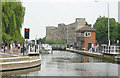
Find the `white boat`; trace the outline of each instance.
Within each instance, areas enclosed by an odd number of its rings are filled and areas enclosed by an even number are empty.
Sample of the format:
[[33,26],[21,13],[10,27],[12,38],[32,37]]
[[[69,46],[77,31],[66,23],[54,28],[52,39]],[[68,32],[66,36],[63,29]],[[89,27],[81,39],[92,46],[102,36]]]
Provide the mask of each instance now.
[[48,44],[42,44],[40,48],[40,52],[42,53],[46,53],[51,54],[53,53],[52,48],[53,47]]

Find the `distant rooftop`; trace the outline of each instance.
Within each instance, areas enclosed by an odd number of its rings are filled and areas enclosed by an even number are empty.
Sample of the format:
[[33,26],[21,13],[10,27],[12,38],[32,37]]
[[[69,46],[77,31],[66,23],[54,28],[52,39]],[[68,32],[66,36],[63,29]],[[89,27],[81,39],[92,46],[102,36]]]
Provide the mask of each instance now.
[[77,32],[87,32],[85,31],[90,32],[95,32],[97,30],[88,26],[85,26],[81,28],[76,31]]

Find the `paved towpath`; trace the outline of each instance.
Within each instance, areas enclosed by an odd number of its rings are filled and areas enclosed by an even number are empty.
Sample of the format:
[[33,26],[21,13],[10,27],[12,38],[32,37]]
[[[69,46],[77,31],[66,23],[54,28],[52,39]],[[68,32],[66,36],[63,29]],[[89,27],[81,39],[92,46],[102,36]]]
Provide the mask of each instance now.
[[[19,50],[16,48],[14,48],[12,53],[11,55],[9,50],[8,49],[5,53],[1,51],[0,52],[1,55],[0,56],[2,58],[6,58],[10,56],[10,57],[13,56],[23,56],[23,52],[22,54],[19,48]],[[27,56],[27,51],[25,51],[24,54],[24,56]],[[6,54],[4,56],[1,54]]]
[[77,50],[69,48],[66,49],[66,50],[78,52],[82,52],[91,54],[100,55],[104,55],[100,52],[95,52],[85,51]]

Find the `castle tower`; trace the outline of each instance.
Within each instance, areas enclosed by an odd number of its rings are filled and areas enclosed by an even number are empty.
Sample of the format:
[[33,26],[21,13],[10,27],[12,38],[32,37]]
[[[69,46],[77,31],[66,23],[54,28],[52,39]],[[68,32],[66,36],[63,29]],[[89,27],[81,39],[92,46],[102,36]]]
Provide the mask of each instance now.
[[85,18],[76,18],[77,27],[76,30],[84,26],[85,26]]

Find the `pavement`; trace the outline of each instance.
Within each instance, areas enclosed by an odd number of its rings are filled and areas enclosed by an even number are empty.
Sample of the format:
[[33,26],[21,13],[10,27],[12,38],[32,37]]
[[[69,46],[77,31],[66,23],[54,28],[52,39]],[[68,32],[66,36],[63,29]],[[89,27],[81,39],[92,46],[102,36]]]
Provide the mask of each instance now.
[[21,51],[16,48],[14,48],[12,53],[11,55],[8,49],[5,53],[1,51],[0,52],[0,71],[9,71],[18,70],[19,68],[19,70],[33,67],[41,65],[41,60],[39,56],[33,56],[31,57],[27,55],[27,51],[25,51],[24,56],[22,52],[21,54]]
[[[5,53],[1,51],[0,52],[1,53],[7,54],[4,56],[0,56],[1,57],[5,57],[7,55],[14,56],[23,56],[23,53],[21,53],[21,50],[16,48],[14,48],[12,53],[11,55],[9,50],[4,51],[6,52]],[[27,51],[25,51],[24,54],[24,56],[27,56]],[[8,56],[5,58],[10,57]]]
[[65,49],[68,50],[73,51],[86,53],[91,54],[100,55],[104,55],[100,52],[98,52],[86,51],[76,50],[74,49],[69,48]]

